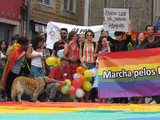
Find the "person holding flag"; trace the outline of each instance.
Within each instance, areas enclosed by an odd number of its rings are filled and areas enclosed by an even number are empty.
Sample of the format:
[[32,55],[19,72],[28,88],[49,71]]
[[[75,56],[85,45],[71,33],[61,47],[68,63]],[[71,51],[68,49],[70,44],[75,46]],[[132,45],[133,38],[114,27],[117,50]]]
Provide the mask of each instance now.
[[25,48],[26,48],[29,42],[29,40],[28,39],[24,37],[20,37],[19,39],[18,37],[17,43],[14,44],[12,49],[8,57],[5,68],[3,72],[3,74],[2,78],[0,82],[0,88],[4,90],[2,91],[6,91],[9,102],[11,99],[11,91],[12,83],[16,77],[18,77],[20,72],[22,60],[22,58],[25,56],[26,52],[22,50]]

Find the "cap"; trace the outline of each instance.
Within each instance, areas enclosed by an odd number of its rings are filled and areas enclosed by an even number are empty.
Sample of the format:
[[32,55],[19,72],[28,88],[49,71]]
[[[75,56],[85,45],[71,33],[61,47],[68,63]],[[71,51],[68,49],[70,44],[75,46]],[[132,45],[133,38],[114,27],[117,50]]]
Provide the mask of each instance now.
[[63,58],[62,56],[61,61],[63,60],[67,60],[66,61],[68,60],[64,57]]

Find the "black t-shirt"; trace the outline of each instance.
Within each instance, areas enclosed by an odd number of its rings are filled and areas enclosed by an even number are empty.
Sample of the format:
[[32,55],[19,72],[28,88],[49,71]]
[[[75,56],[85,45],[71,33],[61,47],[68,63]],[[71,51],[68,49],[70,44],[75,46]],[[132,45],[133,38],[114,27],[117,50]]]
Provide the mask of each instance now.
[[[160,38],[160,37],[156,36],[155,37],[155,38],[153,42],[159,40]],[[144,40],[147,44],[148,41],[149,43],[148,38],[147,36]]]
[[128,34],[127,39],[119,41],[118,41],[114,39],[109,36],[107,36],[107,40],[111,42],[113,44],[115,52],[122,51],[128,51],[128,43],[131,42],[131,35],[129,35]]
[[146,49],[151,48],[153,48],[160,47],[160,37],[156,36],[155,37],[155,38],[153,42],[148,42],[148,37],[146,37],[144,41],[145,41],[146,45],[145,47]]
[[58,57],[57,55],[57,51],[63,49],[64,49],[64,47],[65,43],[69,43],[68,42],[67,38],[66,40],[62,40],[58,41],[54,44],[53,50],[55,51],[55,56]]

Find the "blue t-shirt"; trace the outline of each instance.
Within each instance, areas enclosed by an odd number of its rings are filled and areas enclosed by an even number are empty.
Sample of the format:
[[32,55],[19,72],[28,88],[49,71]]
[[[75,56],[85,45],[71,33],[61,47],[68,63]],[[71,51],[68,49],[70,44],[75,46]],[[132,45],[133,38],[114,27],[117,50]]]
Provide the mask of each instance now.
[[137,45],[135,45],[133,50],[138,50],[146,48],[145,47],[145,43],[144,45],[140,45],[138,48]]
[[16,74],[19,74],[21,69],[22,57],[20,60],[16,61],[15,62],[11,69],[12,72]]

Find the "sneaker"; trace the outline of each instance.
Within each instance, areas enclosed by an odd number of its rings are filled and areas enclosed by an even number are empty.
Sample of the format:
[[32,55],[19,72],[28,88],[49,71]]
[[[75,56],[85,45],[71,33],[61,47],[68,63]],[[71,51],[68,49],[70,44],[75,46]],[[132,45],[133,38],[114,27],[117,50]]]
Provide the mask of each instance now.
[[128,103],[131,104],[135,101],[130,100]]
[[4,102],[7,102],[7,97],[4,97]]
[[153,101],[148,104],[157,104],[157,103],[154,99]]
[[54,99],[51,99],[49,98],[48,102],[58,102]]
[[1,96],[0,98],[0,102],[4,102],[4,100]]

